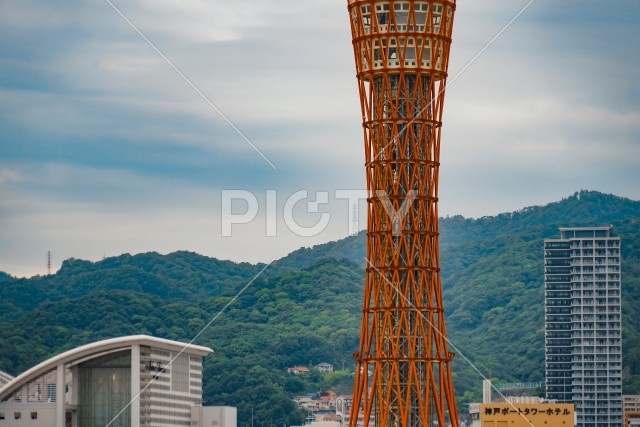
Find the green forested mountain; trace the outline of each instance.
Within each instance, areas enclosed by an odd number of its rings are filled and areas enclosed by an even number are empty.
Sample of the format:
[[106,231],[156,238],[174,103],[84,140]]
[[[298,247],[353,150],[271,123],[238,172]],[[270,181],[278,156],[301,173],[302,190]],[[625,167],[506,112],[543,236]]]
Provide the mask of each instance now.
[[[346,392],[353,380],[354,363],[351,354],[357,352],[362,301],[366,236],[362,233],[353,237],[297,251],[271,265],[218,317],[219,312],[264,266],[221,261],[191,253],[123,255],[94,263],[68,259],[57,274],[20,280],[0,273],[0,369],[15,375],[58,352],[99,339],[128,334],[148,334],[188,342],[215,318],[195,342],[213,348],[215,352],[205,359],[204,395],[206,403],[239,406],[239,422],[246,426],[253,403],[256,423],[299,423],[303,416],[289,400],[294,393],[331,388]],[[630,376],[625,380],[625,391],[640,393],[640,202],[585,190],[556,203],[492,217],[468,219],[458,216],[440,219],[442,276],[449,337],[458,354],[453,365],[460,410],[465,411],[464,404],[479,397],[481,378],[464,358],[473,363],[484,375],[504,381],[542,381],[544,376],[543,259],[543,239],[558,236],[558,227],[608,225],[622,238],[623,264],[623,341],[624,365]],[[305,377],[288,375],[285,368],[299,364],[314,364],[326,361],[346,370],[325,376],[314,373]]]

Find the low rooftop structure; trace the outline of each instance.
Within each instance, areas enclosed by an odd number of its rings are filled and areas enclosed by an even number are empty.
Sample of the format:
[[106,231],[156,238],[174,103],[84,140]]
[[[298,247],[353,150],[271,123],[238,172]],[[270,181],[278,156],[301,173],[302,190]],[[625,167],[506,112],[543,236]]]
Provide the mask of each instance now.
[[304,374],[309,373],[309,368],[304,366],[296,366],[288,368],[287,367],[287,372],[290,373],[295,374],[293,375]]

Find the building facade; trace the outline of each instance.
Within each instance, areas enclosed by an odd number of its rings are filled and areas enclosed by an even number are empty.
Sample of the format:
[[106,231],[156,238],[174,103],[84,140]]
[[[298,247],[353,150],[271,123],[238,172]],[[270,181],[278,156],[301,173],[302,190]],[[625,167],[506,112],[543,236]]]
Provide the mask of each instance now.
[[625,423],[625,427],[636,426],[640,426],[640,395],[623,395],[623,412]]
[[314,368],[318,371],[322,373],[330,373],[334,372],[334,367],[333,365],[329,363],[324,362],[315,366]]
[[[56,356],[32,368],[8,382],[0,390],[0,426],[13,427],[27,424],[34,427],[75,427],[112,425],[122,427],[165,427],[190,426],[211,411],[201,407],[202,393],[202,357],[212,352],[210,348],[141,335],[105,340],[79,347]],[[194,414],[201,418],[193,419]]]
[[620,238],[613,236],[611,227],[596,227],[592,228],[560,228],[560,239],[547,239],[544,244],[545,302],[545,354],[546,398],[575,404],[577,427],[621,427],[623,423],[622,412],[621,298],[620,257]]
[[640,413],[640,395],[623,395],[623,412],[636,412]]

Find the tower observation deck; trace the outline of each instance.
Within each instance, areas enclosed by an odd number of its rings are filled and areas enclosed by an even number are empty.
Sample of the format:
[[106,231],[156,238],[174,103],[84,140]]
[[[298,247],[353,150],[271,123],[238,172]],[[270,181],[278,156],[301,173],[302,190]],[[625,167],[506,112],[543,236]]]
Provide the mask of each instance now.
[[455,6],[455,0],[394,0],[390,1],[348,0],[363,123],[368,194],[368,235],[366,280],[360,343],[351,417],[351,426],[391,427],[459,425],[450,366],[454,354],[448,351],[440,278],[438,216],[438,182],[441,124]]

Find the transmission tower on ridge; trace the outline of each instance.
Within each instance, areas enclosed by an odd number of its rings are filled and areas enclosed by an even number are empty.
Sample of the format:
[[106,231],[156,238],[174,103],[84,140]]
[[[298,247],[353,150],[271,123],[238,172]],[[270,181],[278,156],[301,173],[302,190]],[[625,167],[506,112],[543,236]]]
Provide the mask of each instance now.
[[450,367],[453,354],[448,350],[440,279],[438,216],[438,183],[441,125],[453,21],[456,0],[348,0],[351,27],[363,121],[368,199],[367,265],[363,314],[359,352],[355,354],[358,362],[350,421],[350,427],[391,427],[459,425]]

